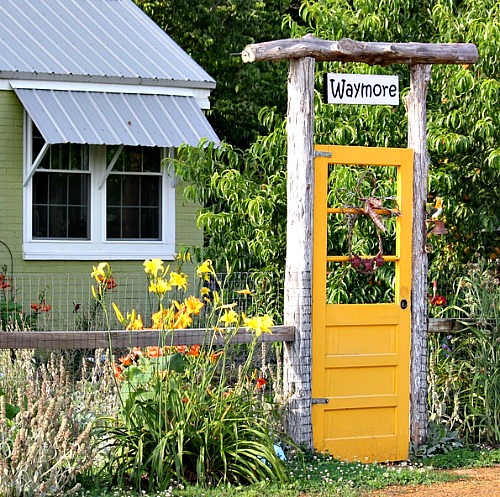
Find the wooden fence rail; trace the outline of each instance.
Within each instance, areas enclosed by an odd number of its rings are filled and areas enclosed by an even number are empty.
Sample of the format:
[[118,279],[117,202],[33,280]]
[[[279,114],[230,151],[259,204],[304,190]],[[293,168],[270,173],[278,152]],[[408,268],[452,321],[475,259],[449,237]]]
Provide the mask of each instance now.
[[[51,332],[29,331],[0,332],[0,349],[40,349],[47,350],[80,349],[119,348],[124,348],[138,346],[154,346],[159,345],[160,338],[158,330],[147,330],[135,331],[116,330],[112,331],[69,331]],[[212,340],[211,333],[215,333],[213,344],[222,344],[226,341],[225,330],[209,331],[203,328],[198,329],[178,330],[172,333],[168,333],[162,341],[163,345],[191,345],[205,343]],[[294,340],[294,326],[274,326],[271,333],[263,333],[257,338],[258,343],[271,342],[290,342]],[[239,344],[250,343],[253,339],[254,334],[241,327],[231,340],[231,344]]]
[[[74,349],[93,349],[113,347],[120,348],[139,346],[154,346],[159,344],[159,334],[157,330],[126,331],[121,329],[111,331],[58,331],[54,332],[26,331],[0,332],[0,349],[40,349],[51,350]],[[191,345],[207,342],[210,332],[203,328],[179,330],[167,335],[164,343],[171,345]],[[459,332],[464,329],[463,321],[455,318],[430,318],[428,322],[428,333],[450,333]],[[258,338],[258,343],[271,342],[293,342],[295,338],[295,330],[293,326],[282,326],[273,326],[272,333],[263,333]],[[242,327],[230,342],[234,344],[250,343],[253,337],[252,333]],[[214,344],[223,344],[225,340],[224,329],[215,332]]]

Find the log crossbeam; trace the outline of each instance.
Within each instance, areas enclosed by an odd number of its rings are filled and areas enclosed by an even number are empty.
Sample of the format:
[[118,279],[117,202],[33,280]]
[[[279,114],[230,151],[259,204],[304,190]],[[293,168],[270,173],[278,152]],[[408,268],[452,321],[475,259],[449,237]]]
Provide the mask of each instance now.
[[310,57],[318,61],[360,62],[372,65],[378,65],[385,66],[393,64],[468,64],[475,63],[479,57],[477,47],[470,43],[419,43],[415,42],[403,43],[375,42],[363,42],[345,38],[338,41],[324,40],[307,34],[304,38],[276,40],[247,45],[241,53],[242,60],[246,63],[266,61],[275,61],[306,57]]

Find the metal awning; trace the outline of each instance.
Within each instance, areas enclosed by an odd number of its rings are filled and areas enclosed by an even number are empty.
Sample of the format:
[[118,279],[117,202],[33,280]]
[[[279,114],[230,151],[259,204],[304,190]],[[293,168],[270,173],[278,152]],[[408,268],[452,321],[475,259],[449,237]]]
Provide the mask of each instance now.
[[197,145],[202,137],[214,142],[220,142],[194,98],[190,96],[83,91],[28,89],[15,88],[16,93],[35,124],[48,144],[63,143],[121,145],[134,145],[168,147],[177,147],[182,144]]

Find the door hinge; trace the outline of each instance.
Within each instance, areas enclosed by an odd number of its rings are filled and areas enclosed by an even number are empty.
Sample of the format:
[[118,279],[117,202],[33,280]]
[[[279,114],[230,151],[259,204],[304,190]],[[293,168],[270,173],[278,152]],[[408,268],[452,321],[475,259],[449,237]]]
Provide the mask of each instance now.
[[331,152],[319,151],[315,150],[314,153],[314,157],[326,157],[330,158],[332,157],[332,153]]
[[329,399],[325,398],[312,398],[312,404],[327,404],[329,403]]

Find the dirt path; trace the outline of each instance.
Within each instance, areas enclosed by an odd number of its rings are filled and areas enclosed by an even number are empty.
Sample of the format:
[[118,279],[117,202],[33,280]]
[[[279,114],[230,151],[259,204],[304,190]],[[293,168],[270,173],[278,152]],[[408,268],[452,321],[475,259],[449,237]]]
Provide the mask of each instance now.
[[492,468],[463,469],[446,472],[459,475],[461,479],[451,482],[436,483],[431,485],[405,486],[394,486],[366,493],[364,497],[412,497],[416,496],[421,497],[500,497],[500,466],[490,467]]

